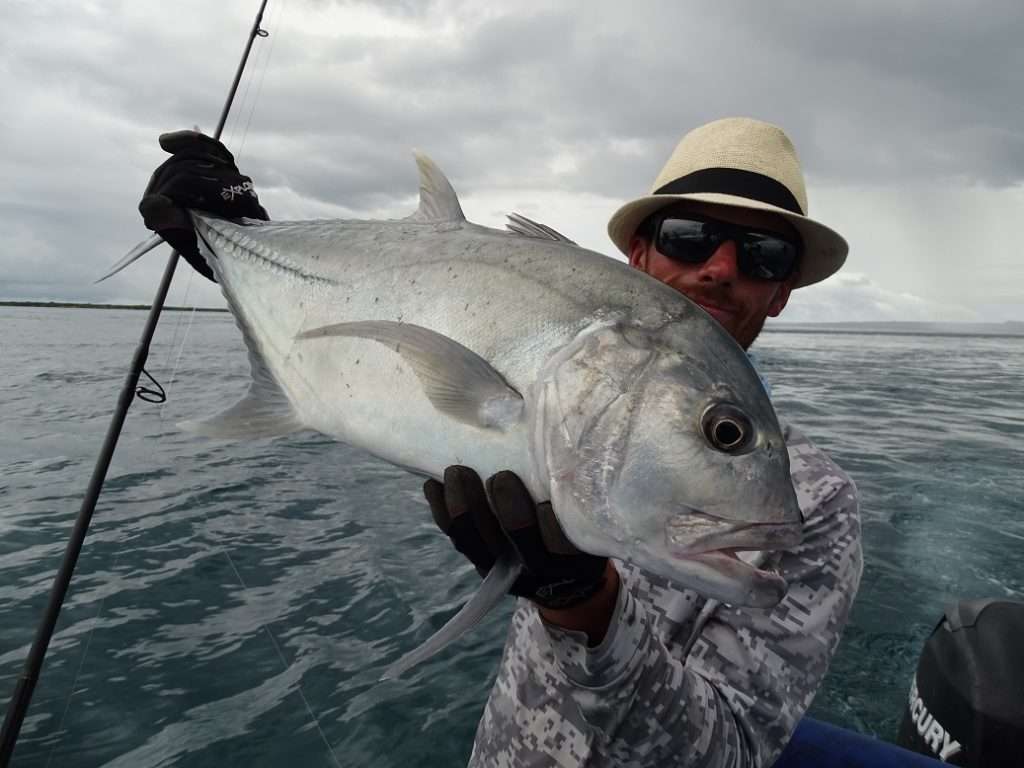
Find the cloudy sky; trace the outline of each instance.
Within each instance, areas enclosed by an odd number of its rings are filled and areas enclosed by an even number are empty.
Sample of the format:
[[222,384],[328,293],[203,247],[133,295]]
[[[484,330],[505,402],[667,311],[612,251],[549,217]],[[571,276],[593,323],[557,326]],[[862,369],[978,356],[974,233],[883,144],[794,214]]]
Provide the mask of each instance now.
[[[263,25],[271,36],[258,40],[224,136],[274,218],[403,216],[415,207],[416,176],[410,148],[424,149],[450,175],[470,220],[498,227],[513,209],[546,222],[588,247],[612,255],[604,225],[621,202],[644,193],[680,136],[700,123],[728,115],[751,115],[783,125],[798,147],[808,179],[811,215],[842,232],[852,245],[846,268],[834,278],[796,293],[783,318],[796,321],[879,320],[1024,321],[1024,259],[1015,240],[1024,210],[1024,6],[1018,1],[874,0],[834,3],[659,0],[488,3],[465,0],[387,0],[371,3],[319,0],[270,0]],[[155,140],[159,132],[198,125],[211,134],[259,1],[5,0],[0,41],[0,298],[150,302],[165,258],[163,249],[98,287],[91,282],[145,234],[135,207],[151,171],[164,157]],[[172,303],[221,305],[216,289],[182,269],[171,292]]]

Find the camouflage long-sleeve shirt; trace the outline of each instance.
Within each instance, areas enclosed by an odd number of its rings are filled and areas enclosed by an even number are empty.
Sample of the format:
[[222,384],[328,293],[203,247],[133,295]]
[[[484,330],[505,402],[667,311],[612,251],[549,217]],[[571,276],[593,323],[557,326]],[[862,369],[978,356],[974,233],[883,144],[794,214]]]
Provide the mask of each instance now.
[[805,520],[803,541],[798,548],[758,558],[779,571],[788,582],[788,593],[774,609],[737,608],[709,600],[628,565],[615,562],[622,580],[609,631],[599,647],[588,648],[585,634],[560,629],[543,622],[533,605],[523,599],[515,612],[498,675],[477,731],[470,767],[521,768],[528,766],[679,766],[709,768],[769,766],[779,754],[813,698],[837,645],[859,584],[862,562],[857,491],[849,477],[822,451],[795,429],[785,428],[794,485]]

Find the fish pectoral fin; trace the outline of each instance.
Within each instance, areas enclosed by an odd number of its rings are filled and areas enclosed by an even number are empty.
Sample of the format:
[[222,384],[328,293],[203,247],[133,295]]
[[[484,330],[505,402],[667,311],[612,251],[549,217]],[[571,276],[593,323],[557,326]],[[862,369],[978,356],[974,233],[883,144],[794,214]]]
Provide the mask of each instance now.
[[393,349],[409,364],[419,379],[426,396],[437,410],[465,423],[482,428],[505,429],[520,421],[523,416],[523,399],[488,362],[467,347],[444,335],[418,325],[388,321],[363,321],[330,325],[300,333],[296,338],[357,337],[375,340]]
[[420,180],[420,201],[417,211],[407,218],[413,221],[424,222],[460,222],[466,220],[454,189],[447,178],[437,165],[425,154],[414,150],[414,156],[418,167]]
[[420,646],[404,655],[386,669],[378,680],[382,681],[397,678],[412,667],[432,656],[459,638],[478,624],[491,609],[501,601],[521,573],[523,566],[512,552],[508,551],[497,560],[490,570],[477,591],[455,616],[450,619],[445,625]]

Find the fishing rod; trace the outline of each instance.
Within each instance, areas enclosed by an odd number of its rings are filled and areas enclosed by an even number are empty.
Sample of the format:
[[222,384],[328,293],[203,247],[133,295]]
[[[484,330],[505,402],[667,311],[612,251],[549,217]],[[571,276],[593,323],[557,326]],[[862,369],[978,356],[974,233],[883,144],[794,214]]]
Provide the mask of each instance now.
[[[46,607],[23,670],[17,681],[0,734],[0,768],[7,768],[14,750],[23,721],[27,713],[61,609],[119,437],[129,408],[134,398],[139,378],[148,357],[150,346],[179,258],[179,252],[172,249],[120,395],[63,557],[61,565],[54,580]],[[213,137],[220,138],[256,37],[267,37],[269,33],[260,26],[268,0],[262,0],[259,7]]]

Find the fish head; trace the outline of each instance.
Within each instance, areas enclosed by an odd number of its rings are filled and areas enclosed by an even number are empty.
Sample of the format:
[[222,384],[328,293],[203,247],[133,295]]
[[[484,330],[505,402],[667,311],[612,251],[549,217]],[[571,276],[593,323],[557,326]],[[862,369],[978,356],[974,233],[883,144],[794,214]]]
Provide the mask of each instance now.
[[735,552],[774,550],[796,546],[802,538],[802,518],[790,475],[788,456],[782,432],[764,387],[743,350],[713,320],[695,322],[648,327],[617,323],[584,332],[551,360],[540,383],[533,422],[535,472],[547,474],[550,496],[557,516],[569,539],[583,551],[626,560],[704,595],[733,604],[768,607],[780,601],[788,585],[779,575],[753,567],[737,557]]

